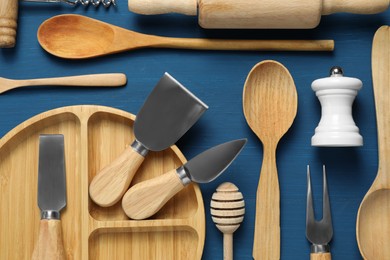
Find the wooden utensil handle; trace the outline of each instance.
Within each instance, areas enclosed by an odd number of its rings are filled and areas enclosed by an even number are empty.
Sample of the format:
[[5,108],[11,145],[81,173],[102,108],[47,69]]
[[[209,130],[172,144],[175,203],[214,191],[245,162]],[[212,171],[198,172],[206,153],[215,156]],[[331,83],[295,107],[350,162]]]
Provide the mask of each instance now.
[[233,260],[233,233],[224,233],[223,240],[224,248],[224,252],[223,257],[224,255],[224,260]]
[[333,51],[334,47],[334,40],[236,40],[214,39],[201,39],[179,38],[160,37],[156,37],[156,43],[150,47],[167,48],[198,49],[201,50],[236,50],[259,51]]
[[66,260],[66,254],[64,248],[62,234],[61,220],[50,220],[44,219],[40,221],[39,233],[38,240],[33,251],[32,260]]
[[122,86],[126,84],[127,80],[125,74],[119,73],[110,73],[106,74],[96,74],[76,76],[64,77],[49,78],[39,79],[34,79],[22,81],[25,85],[22,86],[47,86],[51,85],[56,86],[54,85],[69,86],[93,86],[97,87],[102,86],[102,87],[117,86]]
[[390,175],[388,170],[390,167],[390,148],[389,144],[390,142],[390,111],[389,107],[390,101],[390,96],[389,83],[390,83],[388,71],[390,70],[390,58],[389,54],[390,36],[390,30],[389,26],[382,26],[376,32],[373,40],[372,59],[372,70],[373,88],[375,104],[377,128],[378,148],[378,164],[378,174],[370,190],[371,191],[378,189],[382,189],[385,187],[390,187]]
[[382,12],[386,11],[389,7],[390,1],[388,0],[324,0],[323,5],[322,14],[325,15],[341,12],[353,13],[358,14],[373,14]]
[[113,205],[119,201],[127,190],[136,172],[144,160],[144,157],[138,153],[129,145],[115,160],[100,171],[93,179],[89,187],[89,193],[92,200],[101,207],[108,207]]
[[18,0],[1,0],[0,3],[0,48],[10,48],[15,46],[16,38],[17,21],[18,11]]
[[331,253],[311,253],[310,256],[310,260],[331,260]]
[[122,202],[122,207],[127,216],[130,218],[139,220],[148,218],[158,212],[166,203],[170,199],[181,190],[184,188],[184,187],[175,170],[171,170],[171,171],[162,175],[135,185],[128,190],[124,196]]
[[268,259],[280,259],[280,194],[278,176],[276,164],[276,144],[275,147],[270,147],[264,146],[264,155],[257,192],[256,205],[256,211],[255,228],[253,250],[253,257],[255,260]]

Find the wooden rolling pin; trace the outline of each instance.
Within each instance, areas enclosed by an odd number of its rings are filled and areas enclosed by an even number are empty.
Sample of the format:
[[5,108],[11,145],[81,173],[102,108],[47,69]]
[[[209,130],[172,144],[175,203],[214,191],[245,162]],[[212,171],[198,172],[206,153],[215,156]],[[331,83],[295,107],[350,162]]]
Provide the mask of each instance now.
[[199,23],[202,28],[256,28],[260,29],[279,28],[293,29],[302,28],[315,28],[319,23],[322,15],[327,15],[340,12],[345,12],[359,14],[373,14],[382,12],[388,9],[390,0],[310,0],[306,1],[302,0],[298,1],[284,0],[180,0],[129,0],[129,10],[141,14],[153,14],[178,13],[195,16],[199,13]]
[[16,36],[17,21],[18,11],[18,0],[0,0],[0,48],[10,48],[15,46]]

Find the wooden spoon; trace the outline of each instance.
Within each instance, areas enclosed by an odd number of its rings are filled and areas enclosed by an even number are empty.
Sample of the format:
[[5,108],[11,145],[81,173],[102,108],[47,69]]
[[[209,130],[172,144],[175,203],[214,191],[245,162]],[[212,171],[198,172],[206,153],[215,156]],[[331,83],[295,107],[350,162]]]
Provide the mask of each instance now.
[[14,80],[0,77],[0,94],[13,89],[22,87],[33,86],[67,86],[90,87],[116,87],[125,85],[127,81],[126,75],[121,73],[112,73],[108,74],[95,74],[76,76],[63,77],[51,78],[31,79],[19,80]]
[[261,141],[263,145],[263,160],[257,192],[255,229],[253,251],[253,259],[280,259],[280,194],[276,162],[276,149],[279,141],[288,130],[292,124],[297,112],[297,93],[293,79],[288,70],[280,63],[273,61],[264,61],[257,64],[250,72],[245,83],[243,94],[243,109],[247,122],[252,130],[258,137]]
[[390,259],[390,248],[389,244],[390,238],[390,119],[390,30],[388,26],[383,26],[375,34],[373,43],[372,58],[373,87],[374,91],[376,111],[378,139],[379,167],[376,179],[362,201],[358,212],[356,229],[357,239],[360,251],[364,259],[374,260],[381,259]]
[[38,31],[38,40],[42,47],[48,52],[59,57],[71,59],[79,59],[95,57],[134,49],[150,47],[153,48],[173,48],[192,49],[215,50],[283,50],[290,51],[294,50],[307,51],[332,51],[335,43],[331,40],[290,40],[286,41],[280,40],[221,40],[170,38],[143,34],[132,31],[80,15],[60,15],[51,18],[42,23]]

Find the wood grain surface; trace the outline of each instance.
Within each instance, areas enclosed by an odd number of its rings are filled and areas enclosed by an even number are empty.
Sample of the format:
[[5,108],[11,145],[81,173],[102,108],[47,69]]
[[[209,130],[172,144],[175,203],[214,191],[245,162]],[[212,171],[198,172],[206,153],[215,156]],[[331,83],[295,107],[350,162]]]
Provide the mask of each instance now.
[[[376,124],[371,71],[371,50],[374,33],[381,25],[390,25],[390,11],[376,15],[337,14],[323,17],[319,27],[313,30],[204,30],[199,27],[197,18],[177,15],[142,16],[129,12],[127,1],[117,0],[118,8],[74,8],[61,5],[34,5],[21,2],[19,6],[19,24],[16,48],[0,50],[0,75],[4,77],[16,79],[67,76],[85,74],[123,72],[129,77],[127,87],[114,89],[46,88],[37,87],[16,89],[0,95],[0,137],[4,135],[16,126],[33,116],[45,111],[64,106],[86,104],[110,106],[136,115],[145,99],[166,70],[211,107],[197,123],[177,144],[187,158],[191,158],[212,146],[230,140],[248,137],[248,143],[229,169],[214,182],[200,186],[205,205],[209,205],[213,193],[222,182],[231,182],[237,185],[245,198],[246,210],[244,221],[234,235],[234,259],[251,260],[252,254],[256,193],[263,152],[261,144],[246,124],[242,109],[242,90],[246,77],[253,66],[262,60],[273,59],[283,63],[292,74],[298,91],[299,101],[296,121],[279,145],[277,154],[281,205],[281,260],[309,259],[310,246],[305,236],[306,190],[306,165],[310,164],[315,169],[320,169],[324,163],[327,167],[329,191],[334,229],[334,238],[331,243],[332,258],[338,260],[353,260],[362,259],[356,241],[356,218],[359,205],[375,178],[378,168]],[[42,50],[36,39],[37,28],[43,21],[55,15],[67,13],[80,14],[143,33],[173,37],[260,39],[335,39],[336,48],[334,53],[238,52],[192,51],[160,49],[141,50],[88,60],[70,61],[56,58]],[[364,139],[364,146],[359,148],[311,148],[310,140],[321,117],[321,108],[317,98],[310,87],[313,80],[329,76],[328,71],[334,64],[343,67],[346,76],[357,77],[363,81],[363,87],[356,99],[353,108],[354,118]],[[220,232],[216,227],[206,209],[206,237],[202,259],[209,260],[222,259],[223,251]],[[320,216],[322,201],[322,171],[313,171],[312,178],[314,204],[319,206],[315,209]],[[94,251],[110,239],[110,235],[102,233],[90,240]],[[146,233],[129,236],[125,233],[117,233],[117,240],[127,244],[132,239],[138,242]],[[103,219],[113,218],[109,211],[99,211],[93,215]],[[0,191],[10,179],[8,175],[0,174]],[[151,243],[157,236],[175,236],[163,233],[149,237]],[[0,201],[0,209],[12,203]],[[179,234],[190,239],[192,233]],[[95,143],[93,150],[104,148]],[[92,167],[104,167],[100,164]],[[119,258],[124,256],[117,253]]]
[[16,40],[16,34],[18,14],[18,0],[4,0],[0,2],[0,48],[11,48],[15,46]]
[[374,90],[378,135],[378,143],[379,149],[378,154],[379,160],[378,173],[371,187],[365,196],[360,206],[358,213],[356,229],[358,244],[363,257],[368,260],[373,259],[386,259],[390,258],[390,248],[383,246],[386,242],[390,240],[390,163],[389,159],[390,155],[390,143],[389,139],[390,127],[390,91],[388,86],[390,85],[390,78],[389,74],[390,68],[390,30],[388,26],[382,26],[376,33],[374,37],[372,55],[373,85]]
[[[73,106],[53,110],[36,116],[15,128],[0,140],[0,154],[2,161],[0,168],[1,183],[0,212],[0,259],[31,259],[32,254],[34,259],[94,259],[98,260],[105,259],[201,259],[205,235],[205,225],[203,201],[198,185],[189,185],[168,202],[160,212],[146,221],[132,221],[127,218],[119,203],[109,208],[103,208],[93,203],[88,196],[88,186],[98,169],[119,154],[132,137],[132,127],[135,117],[123,111],[99,106]],[[40,211],[37,205],[38,139],[39,134],[63,134],[65,139],[65,154],[67,175],[67,206],[61,213],[61,221],[54,222],[40,221]],[[177,167],[185,162],[185,158],[177,148],[173,146],[162,152],[149,154],[133,183],[137,183],[158,176],[171,169]],[[52,245],[42,242],[51,236]],[[64,249],[59,249],[60,240],[63,240]]]

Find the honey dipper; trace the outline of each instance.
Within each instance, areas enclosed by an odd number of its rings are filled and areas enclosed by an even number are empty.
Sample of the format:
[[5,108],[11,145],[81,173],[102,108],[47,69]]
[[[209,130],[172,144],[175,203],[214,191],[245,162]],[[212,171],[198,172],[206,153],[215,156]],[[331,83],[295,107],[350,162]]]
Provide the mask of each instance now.
[[245,210],[245,204],[242,193],[238,189],[234,184],[226,182],[221,184],[214,193],[212,197],[211,204],[211,213],[212,219],[216,225],[216,226],[224,235],[224,260],[233,260],[233,234],[239,227],[244,218]]

